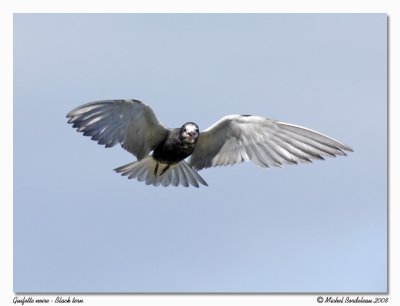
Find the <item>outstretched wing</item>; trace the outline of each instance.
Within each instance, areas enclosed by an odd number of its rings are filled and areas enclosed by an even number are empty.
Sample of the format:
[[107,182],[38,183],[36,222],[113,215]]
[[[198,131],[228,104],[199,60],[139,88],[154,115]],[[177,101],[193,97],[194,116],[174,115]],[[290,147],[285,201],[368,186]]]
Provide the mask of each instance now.
[[200,135],[194,152],[191,156],[190,165],[194,168],[198,170],[209,167],[224,165],[230,165],[241,162],[250,160],[263,167],[276,166],[280,167],[284,164],[295,164],[299,162],[311,162],[312,159],[323,159],[323,156],[347,155],[344,151],[353,151],[350,147],[329,137],[303,127],[288,124],[257,116],[239,115],[232,115],[224,117],[202,133]]
[[91,139],[107,147],[111,147],[118,143],[125,149],[136,156],[140,160],[150,152],[158,144],[166,137],[168,130],[160,124],[154,113],[150,107],[137,100],[106,100],[102,101],[98,101],[79,106],[67,114],[69,121],[78,132],[82,132],[86,136],[91,136]]

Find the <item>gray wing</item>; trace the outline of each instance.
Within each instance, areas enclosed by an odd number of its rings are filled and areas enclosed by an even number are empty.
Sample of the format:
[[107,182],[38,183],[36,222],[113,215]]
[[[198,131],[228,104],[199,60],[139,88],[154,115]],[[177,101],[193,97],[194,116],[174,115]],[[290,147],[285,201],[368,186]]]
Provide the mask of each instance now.
[[256,116],[238,115],[225,116],[209,128],[200,134],[194,153],[191,156],[190,165],[197,170],[209,167],[225,165],[230,165],[250,160],[263,167],[276,166],[280,167],[284,164],[295,164],[299,162],[311,162],[312,159],[324,159],[323,156],[347,155],[344,151],[353,151],[350,147],[329,137],[306,128],[284,123],[261,117]]
[[82,132],[86,136],[91,136],[91,139],[107,147],[111,147],[119,143],[125,149],[136,156],[140,160],[150,152],[158,144],[166,137],[168,130],[160,124],[154,113],[150,107],[137,100],[103,100],[89,103],[78,107],[67,114],[69,121],[78,132]]

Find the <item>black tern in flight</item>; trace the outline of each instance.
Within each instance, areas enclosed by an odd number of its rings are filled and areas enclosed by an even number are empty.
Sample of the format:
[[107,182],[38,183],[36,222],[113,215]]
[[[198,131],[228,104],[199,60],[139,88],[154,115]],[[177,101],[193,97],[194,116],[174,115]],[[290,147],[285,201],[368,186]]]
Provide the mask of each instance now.
[[[353,151],[350,147],[329,137],[306,128],[273,120],[259,116],[245,115],[230,115],[222,118],[203,132],[199,132],[199,128],[194,122],[187,122],[179,128],[167,128],[159,122],[152,109],[147,105],[137,100],[105,100],[85,104],[76,108],[67,114],[68,122],[80,132],[106,147],[111,147],[119,143],[126,150],[136,156],[138,160],[115,169],[118,173],[144,182],[149,185],[175,186],[182,185],[186,187],[191,185],[199,188],[199,183],[207,186],[206,181],[199,175],[197,171],[205,168],[238,163],[250,160],[262,167],[276,166],[280,167],[284,164],[308,163],[315,159],[323,160],[325,156],[333,157],[341,155],[346,155],[345,151]],[[185,161],[190,155],[190,161]]]

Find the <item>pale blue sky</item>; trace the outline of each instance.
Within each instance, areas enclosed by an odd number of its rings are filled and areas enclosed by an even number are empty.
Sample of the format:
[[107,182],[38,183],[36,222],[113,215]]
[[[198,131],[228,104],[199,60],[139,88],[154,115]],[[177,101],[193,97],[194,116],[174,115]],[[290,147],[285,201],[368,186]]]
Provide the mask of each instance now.
[[[262,14],[208,15],[112,14],[17,14],[14,18],[14,290],[18,292],[385,292],[387,288],[387,195],[387,92],[387,14]],[[265,116],[317,130],[352,146],[355,151],[345,158],[336,158],[312,164],[265,170],[251,163],[205,170],[200,173],[210,186],[198,189],[151,187],[117,175],[111,170],[135,159],[118,146],[108,150],[76,132],[66,122],[65,115],[73,108],[86,102],[114,98],[136,98],[150,105],[160,120],[167,126],[176,127],[187,121],[195,121],[203,130],[224,115],[241,113]]]

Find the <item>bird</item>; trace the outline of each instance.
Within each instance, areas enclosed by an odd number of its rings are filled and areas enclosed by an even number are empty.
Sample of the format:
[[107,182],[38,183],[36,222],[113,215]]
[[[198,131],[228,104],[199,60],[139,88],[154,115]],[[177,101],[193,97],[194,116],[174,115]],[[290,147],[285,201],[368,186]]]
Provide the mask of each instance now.
[[159,186],[193,186],[197,188],[201,185],[208,186],[207,182],[197,173],[201,170],[212,167],[238,164],[245,161],[251,161],[264,168],[273,167],[281,167],[286,164],[310,163],[314,160],[324,160],[324,157],[347,156],[346,152],[353,152],[352,148],[332,138],[307,128],[255,115],[229,115],[223,117],[201,133],[197,124],[193,122],[186,122],[179,128],[169,128],[160,123],[150,106],[138,100],[132,99],[120,99],[116,100],[104,100],[87,103],[75,108],[67,114],[68,122],[80,132],[107,148],[118,144],[136,157],[135,161],[113,170],[130,179],[135,179],[148,185]]

